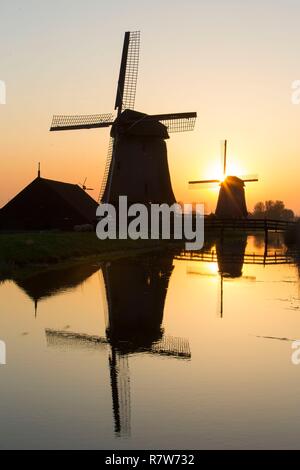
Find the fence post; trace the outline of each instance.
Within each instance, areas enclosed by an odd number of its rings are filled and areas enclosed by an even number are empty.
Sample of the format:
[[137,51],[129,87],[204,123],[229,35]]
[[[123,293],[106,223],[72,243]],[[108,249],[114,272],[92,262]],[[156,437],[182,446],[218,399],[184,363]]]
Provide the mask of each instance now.
[[266,218],[264,221],[264,234],[265,238],[264,243],[265,241],[264,256],[264,263],[265,265],[266,256],[267,258],[268,242],[268,226]]

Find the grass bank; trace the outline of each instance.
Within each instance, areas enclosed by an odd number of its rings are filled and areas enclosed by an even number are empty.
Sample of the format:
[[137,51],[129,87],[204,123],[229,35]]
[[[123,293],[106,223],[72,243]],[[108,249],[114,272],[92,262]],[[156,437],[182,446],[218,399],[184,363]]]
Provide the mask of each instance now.
[[[156,250],[169,249],[184,247],[184,242],[172,243],[168,241],[148,240],[110,240],[100,241],[94,232],[79,233],[75,232],[23,232],[21,233],[0,233],[0,281],[4,279],[13,279],[29,275],[33,272],[51,269],[60,265],[73,264],[84,260],[93,262],[114,259],[118,257],[131,256]],[[243,231],[234,231],[226,230],[223,237],[227,240],[244,239],[248,234]],[[205,232],[205,245],[208,247],[214,244],[220,237],[220,233],[210,230]]]
[[69,232],[61,232],[29,233],[24,233],[0,234],[0,279],[4,279],[13,278],[20,274],[20,271],[26,272],[39,269],[44,269],[59,264],[65,264],[71,262],[75,262],[84,258],[90,258],[99,260],[112,259],[113,257],[128,256],[137,253],[147,252],[157,249],[161,249],[170,245],[165,242],[150,240],[110,240],[100,241],[96,236],[94,232],[81,233]]

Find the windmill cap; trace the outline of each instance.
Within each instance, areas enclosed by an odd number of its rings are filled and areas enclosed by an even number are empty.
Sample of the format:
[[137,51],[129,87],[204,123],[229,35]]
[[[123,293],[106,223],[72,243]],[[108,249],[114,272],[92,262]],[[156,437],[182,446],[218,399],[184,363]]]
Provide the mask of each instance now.
[[147,114],[128,109],[127,109],[121,113],[115,121],[112,127],[111,136],[114,137],[118,134],[123,134],[140,136],[159,137],[165,139],[169,138],[167,127],[158,120],[147,120]]
[[222,183],[222,184],[229,185],[235,185],[244,186],[244,181],[236,176],[227,176],[223,182]]

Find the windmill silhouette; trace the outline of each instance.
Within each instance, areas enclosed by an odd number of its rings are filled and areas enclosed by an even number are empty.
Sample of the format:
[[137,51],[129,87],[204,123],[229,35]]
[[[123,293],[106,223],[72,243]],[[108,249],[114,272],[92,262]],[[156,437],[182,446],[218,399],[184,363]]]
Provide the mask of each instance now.
[[106,114],[70,116],[54,116],[50,131],[72,130],[111,127],[111,136],[106,164],[99,197],[99,202],[117,204],[120,195],[127,195],[129,203],[162,203],[173,204],[175,200],[170,178],[165,139],[169,139],[169,133],[193,130],[197,114],[194,112],[150,115],[134,111],[135,98],[138,73],[140,40],[140,31],[125,33],[115,105],[117,112],[116,119],[112,113]]
[[125,437],[130,435],[131,427],[131,403],[129,362],[132,354],[146,353],[152,356],[162,356],[169,359],[190,360],[191,356],[189,341],[184,338],[166,335],[162,326],[165,302],[169,281],[173,271],[173,253],[159,254],[140,257],[131,260],[127,259],[115,260],[105,264],[99,272],[99,277],[104,314],[106,321],[106,336],[98,336],[63,330],[46,329],[47,346],[52,347],[65,347],[69,350],[78,348],[107,351],[108,357],[115,434],[119,437]]
[[245,183],[258,181],[257,175],[240,176],[242,177],[232,176],[227,176],[226,169],[227,171],[227,140],[225,140],[223,147],[223,179],[217,179],[194,181],[189,181],[189,186],[194,189],[198,187],[198,185],[216,183],[220,184],[220,189],[218,199],[215,215],[220,218],[247,218],[248,213],[245,196]]
[[93,188],[90,188],[86,186],[87,178],[88,177],[86,177],[83,182],[84,183],[79,183],[79,184],[84,191],[93,191]]

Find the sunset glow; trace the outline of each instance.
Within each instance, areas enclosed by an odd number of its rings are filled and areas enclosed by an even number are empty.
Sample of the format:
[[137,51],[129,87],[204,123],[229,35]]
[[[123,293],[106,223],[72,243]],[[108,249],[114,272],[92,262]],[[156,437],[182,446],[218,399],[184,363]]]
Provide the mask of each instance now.
[[[20,1],[3,4],[1,15],[3,22],[0,45],[1,63],[0,79],[6,82],[7,104],[0,106],[0,151],[2,158],[0,205],[4,204],[36,176],[37,162],[41,161],[43,175],[49,178],[76,183],[87,177],[97,200],[103,175],[109,139],[109,129],[103,129],[53,134],[48,132],[53,114],[107,113],[113,109],[124,30],[141,30],[142,47],[135,109],[150,113],[198,111],[198,118],[194,132],[173,135],[167,142],[171,178],[177,200],[205,202],[207,211],[214,210],[217,194],[215,190],[188,191],[188,181],[197,178],[220,178],[222,174],[220,159],[220,139],[228,138],[228,174],[239,175],[258,173],[259,183],[247,185],[247,199],[250,210],[258,200],[281,199],[297,213],[300,209],[297,194],[300,146],[300,107],[291,102],[291,85],[300,75],[299,51],[300,39],[299,22],[300,6],[294,2],[276,2],[269,10],[269,1],[244,3],[233,0],[201,3],[189,0],[182,9],[182,2],[172,2],[171,13],[169,2],[132,2],[128,5],[117,1],[114,7],[90,0],[88,9],[82,2],[66,0],[60,6],[58,15],[56,2],[40,4],[34,0],[25,3]],[[114,23],[114,35],[110,30]]]
[[0,0],[0,314],[0,368],[1,390],[0,418],[1,450],[100,450],[100,465],[142,469],[159,465],[200,465],[207,455],[210,466],[215,455],[232,461],[233,450],[249,452],[261,462],[261,450],[299,450],[300,338],[300,0],[117,0],[104,2],[97,0]]

